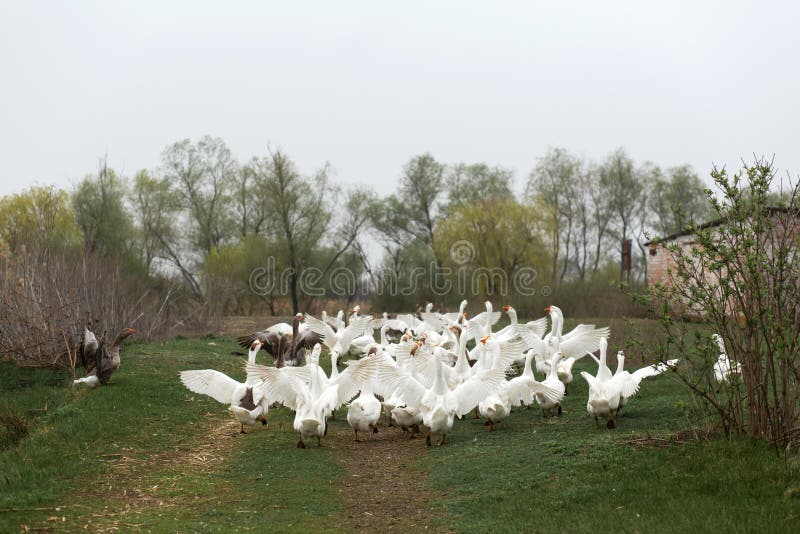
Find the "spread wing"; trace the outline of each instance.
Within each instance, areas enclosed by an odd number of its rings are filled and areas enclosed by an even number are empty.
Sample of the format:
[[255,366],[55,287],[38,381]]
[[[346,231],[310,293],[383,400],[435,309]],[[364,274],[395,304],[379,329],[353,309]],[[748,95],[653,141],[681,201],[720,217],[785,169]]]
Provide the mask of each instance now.
[[524,352],[526,343],[522,340],[514,340],[516,341],[505,342],[500,344],[500,357],[502,364],[502,368],[505,369],[511,365],[515,361],[524,357],[523,352]]
[[606,327],[597,329],[592,325],[580,325],[569,333],[563,336],[559,345],[559,349],[562,353],[564,358],[573,357],[577,360],[589,353],[597,351],[600,346],[600,339],[610,337],[610,328]]
[[541,338],[544,337],[547,328],[548,322],[547,317],[543,317],[533,321],[530,321],[523,325],[517,325],[523,327],[523,329],[535,334]]
[[596,377],[591,375],[585,371],[583,371],[579,374],[585,379],[589,386],[590,390],[596,391],[600,391],[599,382]]
[[305,314],[305,322],[308,326],[308,330],[317,334],[321,337],[322,343],[326,345],[328,348],[332,348],[338,340],[337,334],[336,333],[331,326],[316,318],[308,314]]
[[258,403],[265,399],[268,405],[277,401],[292,410],[296,411],[301,403],[310,401],[307,384],[301,379],[303,373],[307,373],[309,378],[312,370],[306,366],[295,368],[283,368],[269,367],[253,363],[247,363],[246,368],[249,382],[253,382],[254,402]]
[[347,350],[352,342],[352,340],[363,335],[368,332],[371,333],[370,326],[373,319],[372,316],[363,316],[351,321],[348,327],[343,330],[341,336],[341,344],[343,352]]
[[180,379],[186,388],[195,393],[206,395],[223,404],[231,404],[233,394],[240,383],[221,372],[210,369],[203,370],[189,370],[180,372]]
[[452,392],[456,400],[457,404],[455,413],[460,416],[466,414],[492,393],[496,393],[505,381],[505,374],[503,370],[498,369],[481,372],[455,388]]
[[[483,325],[486,320],[486,316],[487,312],[485,311],[475,315],[471,320],[470,318],[470,322],[479,325]],[[500,319],[503,313],[499,311],[493,311],[491,317],[491,324],[493,325],[497,323]]]
[[377,381],[384,391],[399,392],[404,401],[409,406],[415,408],[419,407],[420,402],[427,390],[422,384],[408,373],[398,367],[387,366],[380,366],[377,376]]
[[370,356],[357,360],[352,360],[348,361],[348,367],[335,379],[330,383],[338,386],[337,400],[338,406],[348,401],[354,397],[365,383],[373,378],[377,375],[378,370],[381,366],[382,358],[374,356]]

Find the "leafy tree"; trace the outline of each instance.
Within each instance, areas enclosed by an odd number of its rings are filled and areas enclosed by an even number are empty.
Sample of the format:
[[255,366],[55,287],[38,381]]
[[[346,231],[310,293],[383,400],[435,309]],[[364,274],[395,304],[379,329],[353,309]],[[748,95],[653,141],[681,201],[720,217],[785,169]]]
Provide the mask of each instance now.
[[491,167],[484,163],[468,164],[460,163],[450,168],[446,177],[446,182],[448,201],[447,208],[448,212],[454,209],[465,205],[478,203],[488,199],[497,200],[506,200],[513,197],[512,187],[513,171],[499,166]]
[[134,217],[139,229],[139,245],[144,266],[149,273],[154,260],[160,257],[169,260],[174,259],[177,263],[181,264],[180,258],[176,255],[173,259],[173,252],[177,249],[176,236],[176,223],[180,206],[178,195],[171,189],[169,181],[152,177],[147,171],[141,170],[133,180],[133,189],[131,195]]
[[83,236],[85,246],[89,252],[99,252],[107,255],[122,256],[128,253],[133,243],[133,226],[131,218],[124,201],[127,194],[127,185],[124,180],[118,177],[114,170],[108,167],[107,160],[103,159],[96,175],[87,176],[78,184],[72,196],[72,202],[76,220]]
[[32,187],[20,193],[3,197],[0,201],[0,241],[11,253],[19,250],[21,246],[55,250],[68,250],[81,244],[81,234],[75,220],[68,193],[52,186],[47,187]]
[[[560,281],[564,279],[571,260],[573,235],[576,230],[576,213],[579,191],[578,184],[581,174],[581,164],[578,158],[561,148],[550,148],[530,174],[527,186],[527,195],[532,198],[539,198],[546,204],[551,222],[552,233],[550,241],[552,248],[552,265],[551,272],[554,281]],[[559,257],[562,261],[559,269]]]
[[[440,257],[447,259],[445,264],[457,271],[466,268],[472,273],[470,282],[478,283],[478,291],[481,296],[500,295],[504,289],[497,284],[504,279],[507,291],[512,291],[514,275],[521,268],[534,269],[537,277],[549,275],[544,271],[550,260],[548,249],[545,245],[550,222],[536,206],[518,203],[513,197],[505,200],[464,205],[454,210],[447,218],[442,220],[437,228],[437,242],[443,248],[439,251]],[[502,273],[501,277],[489,276],[482,277],[474,275],[476,269],[486,272]]]
[[231,191],[234,178],[238,171],[238,165],[222,139],[205,136],[193,145],[189,139],[175,143],[163,151],[162,164],[166,178],[173,184],[173,189],[179,196],[182,206],[186,210],[190,226],[190,234],[194,248],[205,256],[213,249],[218,247],[234,233],[230,218]]
[[711,215],[711,206],[708,201],[705,186],[698,176],[688,164],[668,169],[666,176],[660,176],[654,181],[653,186],[649,194],[650,201],[649,205],[654,214],[654,229],[656,234],[663,237],[682,230],[693,224],[699,224],[706,221]]

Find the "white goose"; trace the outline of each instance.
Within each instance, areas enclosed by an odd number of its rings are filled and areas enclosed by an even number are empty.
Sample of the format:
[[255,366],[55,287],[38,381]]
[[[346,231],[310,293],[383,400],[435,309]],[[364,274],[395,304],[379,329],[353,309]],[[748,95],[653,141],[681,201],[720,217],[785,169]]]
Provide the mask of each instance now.
[[597,329],[592,325],[580,324],[566,334],[562,334],[564,321],[562,311],[556,306],[552,305],[545,308],[551,318],[551,331],[542,338],[533,333],[527,333],[521,334],[531,348],[536,349],[536,365],[538,371],[548,374],[554,351],[560,351],[565,359],[572,358],[579,360],[587,354],[598,350],[601,338],[607,338],[610,334],[610,329],[606,327]]
[[[321,437],[325,435],[327,430],[326,417],[338,407],[352,398],[366,382],[374,377],[380,362],[377,357],[369,357],[349,362],[348,368],[326,384],[321,383],[319,373],[310,372],[310,382],[307,384],[290,374],[280,373],[278,369],[251,363],[247,365],[248,378],[258,381],[253,388],[257,390],[265,397],[272,399],[295,411],[294,428],[299,437],[298,448],[307,448],[303,440],[315,436],[319,446]],[[308,367],[315,364],[309,363]]]
[[[254,382],[249,379],[244,383],[239,382],[219,371],[210,369],[202,370],[188,370],[180,372],[180,381],[191,391],[198,394],[206,395],[221,403],[229,405],[229,409],[241,425],[241,433],[245,434],[244,425],[246,424],[251,426],[260,421],[263,425],[267,424],[265,416],[268,410],[269,401],[253,392]],[[262,345],[261,341],[257,339],[251,345],[248,355],[248,363],[255,363],[255,358]],[[283,368],[305,379],[308,372],[302,368]]]
[[607,427],[610,429],[615,427],[615,417],[622,393],[620,383],[614,380],[611,372],[606,363],[607,340],[602,337],[599,349],[600,355],[597,375],[593,376],[584,371],[580,373],[589,385],[589,398],[587,404],[587,411],[594,416],[597,424],[598,416],[608,417]]
[[[531,363],[534,354],[529,350],[525,358],[525,367],[523,374],[502,383],[496,392],[485,399],[479,405],[479,413],[486,418],[490,431],[494,430],[495,424],[506,418],[511,412],[511,407],[525,403],[530,403],[534,396],[543,398],[543,406],[560,407],[560,402],[563,397],[563,386],[560,382],[554,386],[536,381],[532,374]],[[494,369],[503,369],[499,342],[490,339],[481,341],[487,344],[487,353],[494,361]]]
[[719,334],[713,334],[712,338],[717,342],[720,352],[718,359],[713,368],[715,379],[721,383],[727,383],[730,379],[732,375],[741,375],[741,364],[734,360],[730,360],[726,352],[723,339]]
[[409,405],[419,408],[422,414],[423,423],[428,429],[426,445],[431,446],[431,435],[441,435],[440,445],[444,444],[446,435],[452,430],[454,417],[466,414],[497,389],[505,380],[504,372],[500,370],[485,371],[474,376],[462,384],[451,390],[447,385],[444,375],[444,364],[437,361],[434,382],[429,389],[410,375],[396,368],[383,367],[379,375],[389,388],[403,387],[403,397]]
[[316,318],[306,313],[305,321],[309,329],[322,336],[322,342],[330,349],[332,361],[335,353],[337,359],[341,354],[347,354],[354,339],[363,335],[369,328],[372,318],[371,316],[363,316],[352,319],[347,327],[334,331],[331,326]]
[[528,322],[524,324],[519,324],[517,313],[515,309],[508,304],[502,308],[508,315],[510,320],[510,324],[496,333],[495,337],[501,340],[509,341],[518,336],[523,336],[527,334],[536,334],[539,338],[545,335],[547,324],[547,318],[543,317],[537,320]]
[[550,412],[555,408],[560,416],[562,413],[561,401],[565,393],[565,387],[557,375],[557,369],[562,357],[562,353],[557,351],[552,355],[550,370],[542,383],[545,386],[556,393],[555,395],[551,394],[547,395],[540,392],[535,392],[535,397],[542,409],[544,416],[546,412]]
[[458,312],[454,312],[446,313],[442,314],[445,319],[451,324],[456,323],[463,315],[465,310],[468,303],[467,300],[462,300],[460,304]]
[[615,381],[619,382],[621,390],[621,395],[619,405],[617,412],[626,405],[628,399],[638,392],[641,380],[648,377],[656,376],[674,367],[677,363],[679,359],[675,359],[641,368],[631,373],[624,370],[625,357],[623,351],[619,350],[617,356],[617,368],[613,378]]
[[358,397],[349,403],[347,415],[347,422],[354,431],[356,443],[360,440],[358,435],[359,431],[366,432],[378,433],[378,429],[377,424],[381,414],[381,403],[375,396],[372,391],[371,380],[367,380],[362,387]]

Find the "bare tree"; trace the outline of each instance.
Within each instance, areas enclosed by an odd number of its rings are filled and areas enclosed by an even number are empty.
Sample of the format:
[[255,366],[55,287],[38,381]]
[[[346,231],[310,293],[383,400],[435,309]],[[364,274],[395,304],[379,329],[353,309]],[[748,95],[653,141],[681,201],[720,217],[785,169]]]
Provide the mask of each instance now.
[[[566,275],[571,259],[571,249],[575,220],[575,207],[578,190],[577,185],[580,175],[580,161],[563,148],[550,148],[530,174],[526,189],[528,197],[539,196],[552,210],[552,265],[553,281],[561,282]],[[559,268],[559,258],[562,264]]]
[[280,150],[270,151],[267,157],[252,160],[251,164],[260,188],[260,192],[267,201],[268,210],[274,216],[270,227],[281,244],[280,250],[286,255],[285,262],[289,269],[289,289],[293,313],[299,313],[299,277],[302,269],[309,264],[311,255],[327,232],[332,218],[331,210],[328,201],[335,193],[327,181],[328,167],[319,170],[311,179],[301,176],[290,158]]
[[617,232],[617,236],[623,243],[631,235],[634,222],[634,214],[640,206],[643,196],[644,186],[635,174],[633,162],[621,147],[610,154],[600,169],[600,180],[602,188],[608,197],[610,207],[614,217],[616,218],[614,226]]
[[414,157],[405,165],[400,183],[400,190],[401,198],[408,199],[414,209],[408,211],[409,221],[407,228],[415,237],[429,246],[437,265],[442,265],[437,255],[435,244],[435,226],[439,211],[439,205],[444,189],[444,165],[438,163],[429,153]]
[[238,166],[230,151],[221,139],[204,136],[195,145],[188,139],[176,143],[167,148],[162,155],[163,166],[166,177],[172,181],[190,218],[192,239],[196,248],[206,254],[219,246],[231,233],[231,225],[229,220],[231,188]]

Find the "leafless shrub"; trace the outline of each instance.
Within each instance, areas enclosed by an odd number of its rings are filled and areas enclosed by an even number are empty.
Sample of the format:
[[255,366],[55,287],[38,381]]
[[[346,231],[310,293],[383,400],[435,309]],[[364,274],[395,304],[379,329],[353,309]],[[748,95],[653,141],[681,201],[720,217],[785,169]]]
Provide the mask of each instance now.
[[0,353],[20,366],[74,369],[78,361],[77,349],[84,327],[88,326],[99,335],[113,335],[126,326],[137,329],[137,339],[146,341],[163,338],[180,331],[197,328],[208,319],[203,307],[188,301],[180,287],[167,281],[126,274],[120,262],[88,254],[69,252],[53,255],[46,251],[28,251],[23,249],[0,259]]

